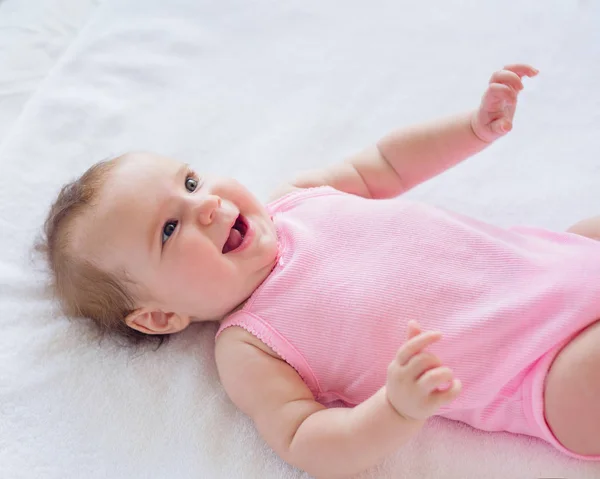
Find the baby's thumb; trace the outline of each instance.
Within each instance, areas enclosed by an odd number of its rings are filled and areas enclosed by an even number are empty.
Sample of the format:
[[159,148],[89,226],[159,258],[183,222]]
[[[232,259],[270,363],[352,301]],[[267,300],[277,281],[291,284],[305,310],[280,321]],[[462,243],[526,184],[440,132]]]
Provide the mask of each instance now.
[[408,340],[416,336],[421,333],[421,329],[418,323],[414,320],[410,320],[408,323],[407,332],[407,340]]
[[501,118],[491,123],[490,127],[493,132],[499,135],[504,135],[512,130],[512,123],[509,119]]

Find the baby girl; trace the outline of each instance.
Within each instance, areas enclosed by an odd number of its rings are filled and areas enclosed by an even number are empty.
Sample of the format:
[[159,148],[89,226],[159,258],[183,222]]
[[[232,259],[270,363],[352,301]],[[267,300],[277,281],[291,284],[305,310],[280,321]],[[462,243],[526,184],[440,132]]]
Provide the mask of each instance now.
[[401,194],[476,153],[511,130],[523,76],[534,77],[538,71],[528,65],[511,65],[493,74],[478,109],[444,120],[390,133],[372,147],[335,166],[309,172],[280,187],[265,207],[235,179],[197,174],[189,166],[155,154],[136,152],[94,165],[83,176],[62,189],[47,218],[45,245],[57,293],[68,315],[91,318],[103,331],[139,342],[144,338],[163,339],[197,321],[220,321],[215,348],[217,366],[223,386],[234,403],[253,420],[265,441],[286,461],[316,476],[346,476],[371,467],[411,439],[432,414],[454,419],[487,431],[507,431],[541,438],[571,457],[600,459],[600,347],[600,241],[600,218],[586,220],[561,233],[530,227],[501,228],[459,214],[402,198]]

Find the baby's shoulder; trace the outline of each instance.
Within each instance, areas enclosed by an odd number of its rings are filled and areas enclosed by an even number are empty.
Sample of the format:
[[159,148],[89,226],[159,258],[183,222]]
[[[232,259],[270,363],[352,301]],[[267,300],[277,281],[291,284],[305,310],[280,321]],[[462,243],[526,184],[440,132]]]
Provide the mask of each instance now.
[[311,397],[311,393],[293,368],[284,361],[264,343],[243,328],[236,326],[231,326],[222,331],[217,340],[215,349],[216,363],[222,385],[232,402],[246,414],[252,417],[266,417],[265,412],[281,409],[281,405],[296,399]]
[[280,360],[282,358],[268,346],[254,335],[242,327],[238,326],[231,326],[224,329],[217,338],[215,345],[215,355],[217,364],[234,360],[239,359],[238,356],[259,355],[268,355]]
[[276,188],[271,193],[268,197],[267,203],[271,203],[291,193],[299,191],[302,189],[290,183],[282,183]]

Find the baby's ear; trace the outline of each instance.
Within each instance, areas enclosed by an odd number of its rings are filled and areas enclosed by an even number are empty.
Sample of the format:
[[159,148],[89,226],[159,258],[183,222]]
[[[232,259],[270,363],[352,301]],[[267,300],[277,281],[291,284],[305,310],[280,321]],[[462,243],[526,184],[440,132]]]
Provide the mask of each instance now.
[[190,322],[190,318],[186,316],[182,316],[175,313],[168,313],[158,310],[152,310],[148,308],[140,308],[129,314],[125,319],[126,324],[130,327],[146,334],[169,334],[178,332],[186,328]]

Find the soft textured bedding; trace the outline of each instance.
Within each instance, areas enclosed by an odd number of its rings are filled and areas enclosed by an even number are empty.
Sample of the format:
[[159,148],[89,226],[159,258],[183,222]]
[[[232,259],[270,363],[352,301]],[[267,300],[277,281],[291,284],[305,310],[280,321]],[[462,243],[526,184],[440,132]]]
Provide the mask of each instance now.
[[101,0],[30,0],[25,2],[21,0],[2,0],[0,4],[0,142],[9,132],[26,102],[79,32]]
[[[393,128],[475,107],[491,73],[509,62],[530,62],[542,72],[522,93],[513,133],[478,156],[411,192],[410,196],[505,226],[525,223],[559,229],[600,212],[600,89],[600,6],[590,1],[422,2],[375,0],[369,2],[324,0],[290,1],[105,0],[101,2],[54,2],[53,16],[37,17],[36,2],[0,2],[0,419],[0,478],[286,478],[307,477],[279,460],[258,436],[250,421],[234,408],[219,385],[213,358],[214,325],[193,326],[159,350],[131,351],[109,341],[100,342],[85,323],[69,323],[44,289],[45,275],[31,248],[49,205],[61,185],[99,159],[130,149],[147,149],[178,157],[200,170],[233,175],[263,198],[282,180],[301,169],[333,163],[373,142]],[[560,455],[543,441],[501,433],[484,433],[451,421],[433,418],[418,436],[385,463],[361,476],[382,478],[555,477],[590,479],[600,477],[600,463],[583,463]],[[21,11],[23,33],[37,20],[49,34],[25,39],[10,30],[9,5]]]

